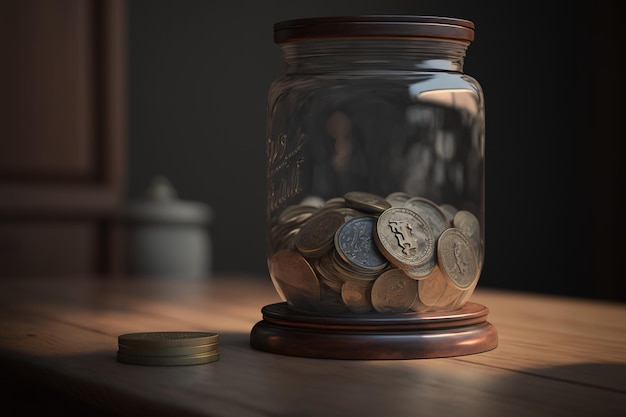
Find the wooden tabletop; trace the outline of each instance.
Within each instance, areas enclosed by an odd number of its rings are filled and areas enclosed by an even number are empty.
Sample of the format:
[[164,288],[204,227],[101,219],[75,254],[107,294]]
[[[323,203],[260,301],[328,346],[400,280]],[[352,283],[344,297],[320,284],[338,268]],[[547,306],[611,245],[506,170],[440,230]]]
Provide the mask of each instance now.
[[[71,411],[91,409],[91,415],[158,416],[270,416],[287,417],[332,416],[507,416],[626,416],[626,304],[509,292],[478,287],[471,300],[489,308],[488,320],[498,331],[498,346],[489,352],[446,358],[398,360],[347,360],[294,357],[259,351],[250,347],[250,330],[261,318],[261,307],[281,301],[268,277],[221,274],[204,281],[89,277],[6,280],[0,282],[0,361],[4,381],[16,381],[14,389],[5,389],[3,401],[19,405],[25,416],[30,409]],[[136,366],[117,362],[118,335],[145,331],[207,331],[219,333],[220,361],[196,366]],[[40,405],[41,393],[53,394],[59,400]],[[31,401],[16,400],[26,389]]]

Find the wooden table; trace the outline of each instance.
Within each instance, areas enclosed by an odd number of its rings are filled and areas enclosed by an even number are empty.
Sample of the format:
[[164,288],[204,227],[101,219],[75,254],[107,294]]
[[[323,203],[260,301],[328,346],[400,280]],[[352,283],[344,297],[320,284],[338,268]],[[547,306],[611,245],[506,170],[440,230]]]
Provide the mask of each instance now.
[[[261,307],[280,301],[268,277],[223,274],[206,281],[111,279],[88,277],[8,280],[0,282],[0,363],[3,375],[3,408],[19,407],[23,415],[36,414],[57,415],[196,416],[276,416],[283,417],[336,416],[498,416],[626,416],[626,304],[507,292],[478,288],[471,300],[489,307],[489,321],[498,329],[498,347],[488,352],[452,358],[397,360],[346,360],[291,357],[251,349],[250,330],[261,318]],[[125,365],[116,361],[118,336],[123,333],[174,330],[219,332],[220,361],[202,365],[170,367]]]

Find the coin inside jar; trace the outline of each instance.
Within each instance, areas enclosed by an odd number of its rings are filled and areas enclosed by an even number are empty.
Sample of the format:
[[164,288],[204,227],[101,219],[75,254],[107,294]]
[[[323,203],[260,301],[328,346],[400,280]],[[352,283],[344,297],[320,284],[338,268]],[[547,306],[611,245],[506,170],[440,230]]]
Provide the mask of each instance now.
[[384,256],[393,264],[402,269],[409,269],[416,268],[432,261],[435,254],[433,233],[431,228],[423,218],[410,209],[402,207],[392,207],[380,214],[377,221],[375,237],[376,244]]
[[317,276],[309,263],[301,255],[296,252],[283,250],[274,254],[270,260],[269,269],[271,277],[282,291],[284,296],[289,304],[296,308],[315,308],[320,300],[320,285]]
[[437,240],[444,230],[449,227],[449,222],[445,214],[438,205],[428,199],[421,197],[412,197],[405,202],[403,206],[412,210],[422,217],[430,226],[433,232],[434,239]]
[[402,313],[408,311],[412,306],[417,296],[418,285],[416,281],[407,276],[401,271],[397,269],[391,269],[380,275],[373,284],[371,292],[371,299],[373,307],[379,312],[384,313]]
[[375,218],[368,216],[362,216],[351,219],[339,228],[335,236],[335,246],[337,251],[343,260],[349,265],[362,270],[366,273],[380,271],[388,265],[387,259],[381,254],[376,245],[373,238],[376,222]]
[[371,193],[365,192],[353,191],[344,194],[345,203],[349,207],[370,213],[380,213],[391,207],[391,203],[381,196]]
[[454,285],[460,289],[466,289],[470,287],[478,277],[478,261],[470,240],[458,229],[454,228],[450,228],[443,232],[438,242],[438,248],[437,252],[439,264],[443,273],[450,281]]
[[305,223],[299,231],[295,238],[295,246],[302,254],[308,257],[318,257],[323,255],[333,248],[335,234],[338,228],[345,223],[344,216],[336,211],[327,211],[318,216],[314,216]]

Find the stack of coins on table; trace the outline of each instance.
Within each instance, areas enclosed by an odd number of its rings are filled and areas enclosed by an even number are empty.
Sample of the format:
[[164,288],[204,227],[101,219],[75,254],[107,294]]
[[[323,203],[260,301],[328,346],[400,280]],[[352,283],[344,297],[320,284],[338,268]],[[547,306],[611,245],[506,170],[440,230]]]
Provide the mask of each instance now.
[[479,219],[468,210],[460,210],[449,204],[439,205],[428,199],[399,192],[383,197],[371,193],[354,191],[326,201],[310,198],[297,205],[288,206],[280,214],[269,231],[272,254],[269,260],[270,275],[279,294],[295,309],[332,313],[395,313],[452,310],[462,307],[469,298],[477,283],[482,265],[483,249]]
[[219,359],[218,340],[218,334],[210,332],[183,332],[170,331],[166,332],[151,332],[123,334],[118,337],[118,345],[117,360],[123,363],[139,365],[168,366],[196,365],[214,362]]

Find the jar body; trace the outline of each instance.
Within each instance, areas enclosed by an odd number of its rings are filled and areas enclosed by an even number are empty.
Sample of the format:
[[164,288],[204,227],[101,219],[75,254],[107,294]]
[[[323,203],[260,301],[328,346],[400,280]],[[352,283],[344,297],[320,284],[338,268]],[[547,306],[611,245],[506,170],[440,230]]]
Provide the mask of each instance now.
[[376,40],[301,41],[282,46],[288,65],[287,74],[273,83],[268,96],[267,189],[267,258],[270,275],[280,296],[294,309],[336,314],[351,313],[402,313],[460,309],[465,304],[478,282],[484,258],[484,147],[485,133],[484,98],[479,82],[461,71],[466,43],[428,39]]

